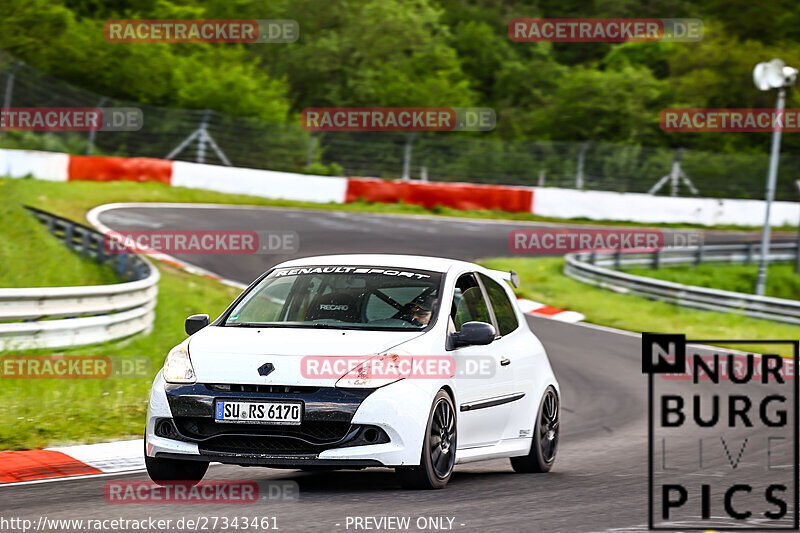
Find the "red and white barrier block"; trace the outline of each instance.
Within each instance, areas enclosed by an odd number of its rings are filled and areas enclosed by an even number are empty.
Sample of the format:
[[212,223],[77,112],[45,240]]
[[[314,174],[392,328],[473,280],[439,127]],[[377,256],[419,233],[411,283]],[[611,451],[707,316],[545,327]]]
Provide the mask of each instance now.
[[531,315],[569,323],[575,323],[583,321],[585,317],[583,314],[573,311],[566,310],[549,306],[543,303],[527,299],[519,298],[517,301],[518,305],[522,312]]
[[148,158],[134,158],[72,155],[59,153],[0,149],[0,176],[6,175],[15,178],[32,176],[36,179],[55,181],[114,181],[157,182],[168,186],[193,188],[231,194],[240,194],[275,199],[344,204],[361,200],[369,202],[403,202],[430,208],[441,206],[464,210],[473,209],[485,209],[515,212],[530,212],[533,204],[533,190],[529,188],[461,183],[428,183],[311,175],[256,169],[241,168]]
[[28,482],[66,477],[94,475],[108,473],[132,471],[144,469],[144,456],[143,439],[53,448],[48,449],[0,452],[0,484]]
[[[441,206],[464,210],[478,209],[528,213],[547,217],[629,221],[644,223],[685,223],[709,226],[728,224],[759,226],[763,223],[764,202],[759,200],[668,197],[645,194],[579,190],[548,187],[523,187],[461,183],[425,182],[322,176],[154,159],[71,155],[61,153],[0,149],[0,175],[15,178],[31,176],[37,179],[55,181],[115,181],[156,182],[176,186],[277,199],[340,204],[358,201],[414,204],[430,208]],[[772,225],[797,225],[800,221],[800,213],[795,202],[775,201],[769,218]]]

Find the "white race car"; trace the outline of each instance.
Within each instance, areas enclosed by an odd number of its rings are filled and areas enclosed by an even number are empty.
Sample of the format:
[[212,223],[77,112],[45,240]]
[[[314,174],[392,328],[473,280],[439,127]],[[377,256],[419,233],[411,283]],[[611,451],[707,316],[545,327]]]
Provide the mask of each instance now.
[[208,315],[194,315],[185,322],[190,337],[170,351],[152,386],[146,423],[145,456],[148,473],[155,482],[200,481],[210,462],[300,469],[395,467],[402,485],[411,488],[442,488],[448,483],[455,464],[509,457],[516,472],[547,472],[554,463],[559,435],[560,391],[543,346],[529,328],[507,282],[517,284],[517,274],[490,270],[472,263],[432,257],[360,254],[313,257],[289,261],[270,269],[247,288],[218,319],[210,324]]

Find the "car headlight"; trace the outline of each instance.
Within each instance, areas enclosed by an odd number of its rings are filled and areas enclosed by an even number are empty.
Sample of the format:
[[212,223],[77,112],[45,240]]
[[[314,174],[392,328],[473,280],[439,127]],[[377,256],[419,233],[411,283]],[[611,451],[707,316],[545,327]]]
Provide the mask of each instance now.
[[195,374],[188,351],[188,344],[181,344],[172,349],[167,356],[163,369],[163,375],[165,380],[170,383],[196,383],[196,378]]
[[339,388],[379,388],[406,378],[411,375],[413,359],[410,354],[395,351],[377,355],[368,359],[351,369],[336,382],[335,386]]

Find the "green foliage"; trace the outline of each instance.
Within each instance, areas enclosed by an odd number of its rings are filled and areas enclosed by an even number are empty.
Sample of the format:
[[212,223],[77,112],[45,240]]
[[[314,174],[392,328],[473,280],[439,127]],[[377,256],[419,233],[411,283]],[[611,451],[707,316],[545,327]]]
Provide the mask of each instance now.
[[[800,5],[789,0],[754,3],[744,0],[665,0],[655,4],[624,0],[542,0],[534,4],[521,0],[330,0],[282,0],[265,3],[260,0],[113,0],[5,0],[0,6],[0,47],[39,69],[97,93],[120,99],[165,106],[201,109],[296,124],[298,112],[307,107],[340,106],[482,106],[495,108],[499,125],[489,138],[609,142],[735,153],[766,153],[770,134],[711,134],[663,133],[658,125],[659,111],[672,107],[772,107],[775,94],[756,91],[750,77],[755,63],[777,57],[800,66]],[[112,18],[295,19],[300,24],[300,39],[293,44],[110,44],[103,37],[103,22]],[[528,17],[554,18],[651,17],[701,18],[706,28],[703,41],[691,43],[516,43],[507,38],[508,21]],[[786,152],[800,148],[799,136],[784,136]],[[800,107],[796,93],[791,93],[787,107]]]
[[120,6],[121,11],[99,16],[82,9],[68,8],[69,3],[45,0],[6,0],[0,4],[0,47],[38,69],[103,95],[149,104],[200,109],[209,108],[230,114],[254,116],[267,120],[286,121],[290,103],[287,97],[288,87],[280,78],[271,76],[238,45],[138,43],[134,44],[108,43],[103,36],[103,25],[107,18],[203,18],[204,9],[199,6],[179,6],[166,0],[144,4],[132,3],[130,7]]
[[311,165],[304,169],[304,173],[312,175],[333,176],[340,176],[344,174],[344,169],[340,165],[333,163],[327,165],[319,162],[313,162]]

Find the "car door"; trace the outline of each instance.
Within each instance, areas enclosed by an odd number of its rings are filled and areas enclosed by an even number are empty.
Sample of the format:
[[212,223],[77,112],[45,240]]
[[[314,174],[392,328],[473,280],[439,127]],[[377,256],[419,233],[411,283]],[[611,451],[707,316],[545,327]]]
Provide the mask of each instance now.
[[[454,378],[458,394],[458,448],[463,449],[494,445],[502,439],[511,411],[507,398],[513,391],[513,372],[503,361],[494,342],[485,346],[464,346],[451,351],[456,363],[456,374]],[[450,322],[450,332],[458,332],[464,323],[471,321],[487,322],[494,325],[493,317],[484,290],[475,273],[461,274],[456,282],[454,298],[451,305]]]
[[493,342],[493,349],[512,376],[512,399],[509,403],[509,417],[503,432],[503,439],[509,439],[529,437],[534,419],[530,406],[537,399],[529,397],[533,387],[534,358],[528,338],[520,325],[516,310],[516,303],[509,296],[509,291],[498,282],[486,275],[481,273],[479,277],[488,298],[496,328],[499,337]]

